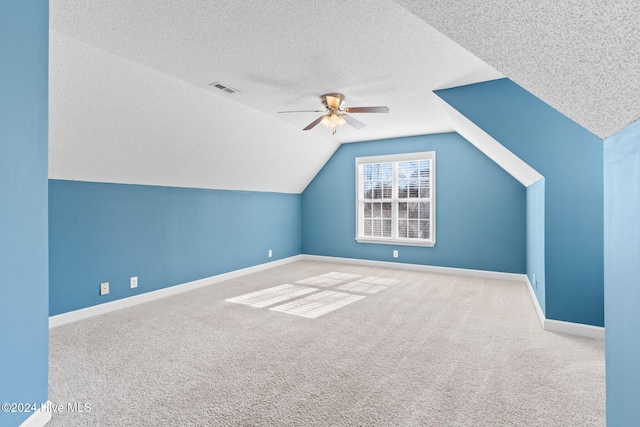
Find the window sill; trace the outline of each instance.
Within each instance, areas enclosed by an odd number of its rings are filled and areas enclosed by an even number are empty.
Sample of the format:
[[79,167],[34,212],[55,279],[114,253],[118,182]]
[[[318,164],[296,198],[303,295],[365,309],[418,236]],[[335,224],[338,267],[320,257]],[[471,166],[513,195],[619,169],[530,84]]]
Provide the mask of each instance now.
[[435,241],[418,241],[407,239],[401,239],[379,238],[373,238],[367,237],[365,238],[359,237],[355,239],[358,243],[368,243],[379,244],[396,245],[411,246],[434,247],[435,245]]

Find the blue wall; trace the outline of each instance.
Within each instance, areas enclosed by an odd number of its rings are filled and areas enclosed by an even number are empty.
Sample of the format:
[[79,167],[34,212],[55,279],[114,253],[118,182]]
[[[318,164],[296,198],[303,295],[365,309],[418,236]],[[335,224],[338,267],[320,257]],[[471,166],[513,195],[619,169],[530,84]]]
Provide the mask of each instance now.
[[640,120],[619,132],[605,141],[604,154],[605,236],[605,289],[607,413],[607,424],[612,427],[619,426],[640,426],[640,254]]
[[[38,404],[46,402],[48,393],[48,323],[47,182],[48,32],[48,1],[2,1],[0,5],[0,402],[34,402]],[[17,426],[29,417],[31,413],[8,413],[0,411],[0,426]]]
[[527,201],[526,216],[526,229],[527,241],[526,245],[527,271],[527,275],[536,295],[538,302],[544,315],[545,312],[545,207],[545,179],[543,178],[526,188],[526,197]]
[[[50,314],[53,315],[94,305],[299,254],[301,250],[301,218],[300,195],[289,194],[196,189],[51,180],[49,184]],[[99,283],[110,281],[110,295],[99,296]],[[129,289],[130,276],[139,276],[139,288]],[[273,258],[268,258],[268,249],[273,249]]]
[[[524,273],[526,268],[525,243],[525,188],[458,134],[449,133],[366,142],[343,144],[304,191],[302,197],[303,253],[309,254],[374,260],[519,273]],[[355,174],[355,157],[436,150],[436,247],[423,247],[362,243],[355,242]],[[400,258],[394,259],[391,252],[396,248]]]
[[438,91],[440,97],[545,177],[545,295],[546,317],[551,319],[602,326],[604,321],[603,223],[603,141],[508,79],[500,79],[493,81]]

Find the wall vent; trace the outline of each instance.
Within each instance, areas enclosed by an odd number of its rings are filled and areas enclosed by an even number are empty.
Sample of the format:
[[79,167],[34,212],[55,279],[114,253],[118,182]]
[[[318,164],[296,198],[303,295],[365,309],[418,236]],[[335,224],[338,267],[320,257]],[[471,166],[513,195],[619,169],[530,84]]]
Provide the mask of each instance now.
[[210,86],[219,89],[228,93],[233,93],[238,92],[238,90],[221,84],[219,82],[215,82],[208,85]]

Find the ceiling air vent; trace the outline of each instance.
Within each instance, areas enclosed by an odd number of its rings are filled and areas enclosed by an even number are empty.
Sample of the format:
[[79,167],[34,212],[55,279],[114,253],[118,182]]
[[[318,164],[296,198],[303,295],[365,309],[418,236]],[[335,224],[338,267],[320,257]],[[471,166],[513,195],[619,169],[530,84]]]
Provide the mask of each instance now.
[[214,82],[214,83],[209,84],[209,86],[219,89],[228,93],[233,93],[238,92],[238,90],[230,87],[226,86],[223,85],[218,82]]

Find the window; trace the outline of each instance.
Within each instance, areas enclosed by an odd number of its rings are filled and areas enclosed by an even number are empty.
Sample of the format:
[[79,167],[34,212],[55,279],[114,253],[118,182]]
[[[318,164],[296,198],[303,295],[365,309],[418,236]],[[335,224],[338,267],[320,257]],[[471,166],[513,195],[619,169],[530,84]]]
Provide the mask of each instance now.
[[435,151],[394,155],[356,158],[357,214],[356,241],[361,242],[431,246],[435,245]]

